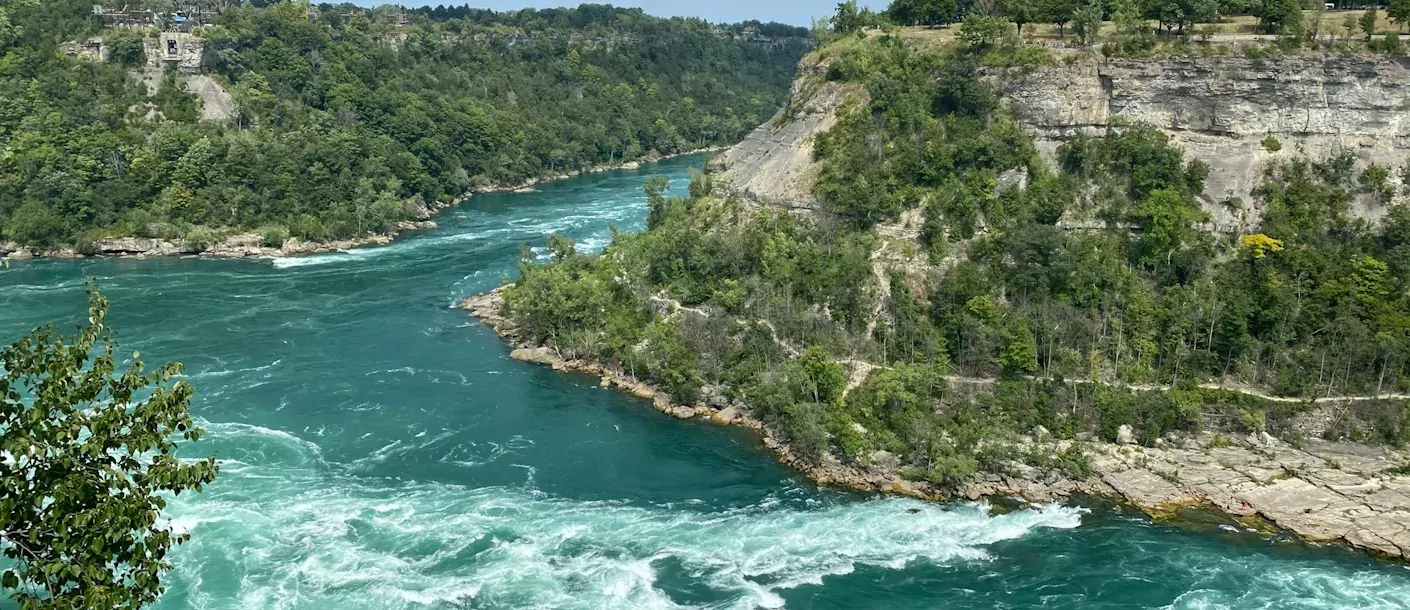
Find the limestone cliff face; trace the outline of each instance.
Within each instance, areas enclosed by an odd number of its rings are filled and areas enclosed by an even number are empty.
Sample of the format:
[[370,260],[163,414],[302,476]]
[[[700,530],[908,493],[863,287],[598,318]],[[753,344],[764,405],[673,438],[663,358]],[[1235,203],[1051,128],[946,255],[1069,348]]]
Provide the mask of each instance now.
[[[1363,164],[1373,162],[1398,168],[1405,161],[1410,144],[1410,72],[1405,61],[1351,56],[1297,56],[1268,59],[1225,56],[1155,60],[1112,60],[1091,56],[1015,77],[993,77],[1043,152],[1050,154],[1063,139],[1080,130],[1099,132],[1122,121],[1144,122],[1164,130],[1191,157],[1203,160],[1212,169],[1204,193],[1204,206],[1217,224],[1256,224],[1262,211],[1249,196],[1263,167],[1272,159],[1301,155],[1318,160],[1348,150]],[[1385,207],[1366,198],[1353,206],[1353,212],[1372,221],[1384,215]],[[1278,153],[1269,153],[1260,142],[1271,135],[1283,145]],[[1222,204],[1235,196],[1250,205],[1244,213]]]
[[860,87],[824,80],[825,66],[805,60],[793,85],[789,104],[768,122],[758,127],[741,142],[713,160],[710,169],[719,187],[748,201],[793,209],[813,209],[818,205],[811,191],[819,169],[813,158],[813,137],[834,127],[837,121],[837,113],[849,98],[864,99],[865,93]]
[[[1201,159],[1211,167],[1202,203],[1214,226],[1229,231],[1244,231],[1260,222],[1263,207],[1249,195],[1270,160],[1300,156],[1320,159],[1349,150],[1362,165],[1372,162],[1398,169],[1410,155],[1410,64],[1405,60],[1349,56],[1297,56],[1269,59],[1223,56],[1153,60],[1117,60],[1094,56],[1071,56],[1052,66],[1021,74],[989,74],[1048,159],[1062,141],[1080,131],[1099,133],[1123,121],[1148,123],[1167,132],[1189,157]],[[818,171],[812,157],[812,137],[836,124],[836,114],[849,98],[865,98],[861,87],[824,81],[822,65],[805,63],[800,69],[789,107],[714,162],[717,184],[747,200],[793,208],[815,208],[811,187]],[[1354,203],[1352,213],[1373,221],[1386,214],[1385,206],[1366,195]],[[1260,142],[1269,135],[1279,140],[1282,150],[1268,152]],[[1236,197],[1245,204],[1241,207],[1226,204]]]

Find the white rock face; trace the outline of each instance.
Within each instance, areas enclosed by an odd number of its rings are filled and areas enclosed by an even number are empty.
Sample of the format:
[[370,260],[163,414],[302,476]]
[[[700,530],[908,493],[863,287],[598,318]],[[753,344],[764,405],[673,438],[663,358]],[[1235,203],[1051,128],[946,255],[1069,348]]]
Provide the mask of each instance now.
[[[1211,168],[1201,202],[1211,221],[1207,228],[1229,233],[1243,233],[1260,223],[1264,209],[1251,193],[1269,161],[1306,156],[1317,160],[1347,151],[1357,158],[1359,167],[1372,162],[1398,169],[1410,156],[1410,68],[1395,60],[1373,57],[1308,55],[1264,60],[1235,56],[1134,60],[1080,57],[1022,74],[991,72],[986,76],[999,88],[1048,160],[1063,141],[1079,132],[1104,133],[1112,124],[1143,121],[1163,130],[1189,157],[1202,160]],[[750,202],[796,209],[818,208],[811,190],[819,169],[812,156],[814,136],[835,126],[838,112],[849,99],[864,101],[867,93],[858,85],[825,81],[823,64],[802,64],[789,106],[711,164],[717,186]],[[1352,214],[1374,222],[1385,215],[1388,207],[1365,194],[1352,203]],[[1278,152],[1269,152],[1261,142],[1271,135],[1282,145]],[[1242,209],[1226,203],[1236,197],[1244,203]]]
[[[1123,121],[1148,123],[1166,132],[1189,156],[1203,160],[1211,169],[1204,193],[1204,206],[1215,224],[1235,231],[1256,226],[1263,212],[1250,195],[1261,172],[1270,160],[1303,155],[1317,160],[1348,151],[1363,165],[1372,162],[1397,168],[1406,162],[1410,139],[1410,70],[1400,62],[1382,58],[1342,56],[1289,56],[1266,60],[1235,56],[1161,59],[1157,60],[1115,60],[1098,57],[1082,58],[1069,65],[1041,68],[1024,75],[991,75],[1048,158],[1062,141],[1080,131],[1099,133]],[[1385,215],[1386,207],[1365,197],[1353,206],[1353,214],[1374,221]],[[1279,152],[1268,152],[1261,142],[1270,135],[1283,146]],[[1243,212],[1223,204],[1235,196],[1250,205]]]
[[837,111],[849,97],[865,98],[865,92],[858,86],[824,81],[825,66],[805,63],[799,68],[799,76],[794,82],[789,104],[772,119],[749,134],[743,142],[729,149],[711,162],[710,171],[714,173],[717,187],[739,196],[746,201],[793,209],[815,209],[818,204],[811,192],[818,175],[818,165],[813,158],[813,137],[834,127],[837,121]]

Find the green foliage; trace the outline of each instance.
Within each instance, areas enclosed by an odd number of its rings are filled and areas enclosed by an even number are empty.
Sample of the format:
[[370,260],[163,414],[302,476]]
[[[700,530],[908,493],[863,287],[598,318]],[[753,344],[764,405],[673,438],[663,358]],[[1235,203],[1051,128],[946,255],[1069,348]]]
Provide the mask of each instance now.
[[137,608],[154,602],[165,589],[160,576],[171,567],[165,554],[190,538],[160,519],[170,495],[200,490],[214,479],[218,468],[214,458],[178,460],[179,441],[195,442],[203,435],[188,413],[193,388],[184,381],[171,382],[183,370],[177,362],[148,373],[137,356],[119,373],[117,347],[105,324],[108,302],[96,292],[90,292],[89,321],[73,336],[57,335],[51,327],[41,328],[0,352],[0,449],[9,457],[0,468],[0,548],[8,561],[0,588],[22,608]]
[[1086,0],[1075,12],[1072,19],[1074,32],[1082,44],[1087,45],[1094,44],[1099,41],[1103,15],[1100,0]]
[[145,63],[145,54],[143,44],[143,38],[140,33],[130,30],[119,30],[104,37],[104,44],[107,48],[109,56],[109,61],[126,68],[137,67]]
[[1267,152],[1274,153],[1280,151],[1282,147],[1281,142],[1275,137],[1270,135],[1261,140],[1261,144]]
[[1082,0],[1040,0],[1037,4],[1037,13],[1041,20],[1059,26],[1059,38],[1064,37],[1066,24],[1073,21],[1083,2]]
[[1300,0],[1266,0],[1257,6],[1255,13],[1259,20],[1259,30],[1266,33],[1293,36],[1299,36],[1304,32],[1303,13],[1303,6]]
[[857,33],[863,28],[880,26],[883,19],[868,7],[859,7],[857,0],[846,0],[837,4],[837,9],[831,20],[832,30],[839,35],[847,35]]
[[70,241],[91,230],[120,233],[129,214],[139,210],[157,223],[251,230],[267,225],[304,226],[303,235],[343,238],[384,230],[407,217],[402,201],[445,202],[475,187],[505,184],[597,165],[733,142],[768,117],[785,98],[797,61],[808,48],[803,29],[773,24],[712,25],[699,20],[653,18],[638,10],[600,7],[503,13],[467,8],[423,8],[410,26],[395,26],[362,9],[320,11],[314,21],[298,10],[233,3],[205,33],[207,72],[232,93],[235,117],[231,122],[200,121],[201,104],[175,72],[162,77],[152,97],[125,69],[144,61],[137,33],[104,31],[113,59],[104,64],[66,56],[53,43],[94,35],[90,2],[6,5],[8,31],[15,44],[0,46],[0,150],[10,151],[0,163],[0,236],[40,247]]
[[1406,53],[1405,45],[1402,41],[1398,32],[1387,32],[1376,49],[1380,52],[1394,56],[1404,56]]
[[959,34],[959,38],[968,45],[976,47],[986,47],[994,44],[1001,40],[1007,31],[1008,21],[1001,17],[982,15],[976,12],[966,13],[962,22]]
[[1360,177],[1360,183],[1364,191],[1376,194],[1383,203],[1389,202],[1394,193],[1394,187],[1389,183],[1390,171],[1388,167],[1372,163],[1364,169]]
[[827,352],[819,347],[812,347],[791,362],[788,376],[796,396],[810,397],[812,403],[829,403],[841,397],[846,381],[841,366],[829,360]]
[[1115,36],[1103,46],[1104,54],[1115,56],[1126,56],[1143,54],[1154,48],[1157,41],[1147,24],[1136,0],[1113,0],[1108,7],[1115,26]]
[[1402,28],[1408,23],[1410,23],[1410,0],[1390,0],[1386,10],[1388,18]]
[[[972,54],[913,50],[897,37],[884,37],[848,48],[835,62],[832,78],[864,81],[870,96],[867,104],[843,111],[838,125],[815,139],[814,153],[823,166],[813,191],[835,212],[863,228],[895,219],[900,213],[927,200],[928,241],[934,243],[944,225],[959,228],[963,237],[972,232],[980,213],[988,211],[997,172],[1026,168],[1037,155],[1032,142],[1011,118],[999,112],[998,92],[977,76],[979,58]],[[871,144],[879,139],[891,144],[883,148]]]
[[[618,234],[600,257],[558,248],[551,265],[526,265],[524,276],[506,295],[506,309],[525,337],[568,355],[588,355],[689,398],[692,385],[717,384],[728,397],[742,399],[806,461],[897,459],[905,476],[949,486],[978,471],[1005,472],[1018,460],[1076,477],[1090,476],[1091,463],[1076,444],[1017,451],[1017,434],[1042,426],[1059,440],[1090,432],[1110,441],[1127,425],[1148,445],[1173,432],[1208,428],[1236,435],[1265,430],[1289,436],[1301,405],[1200,388],[1200,383],[1236,383],[1288,396],[1401,392],[1410,387],[1410,206],[1391,205],[1380,228],[1372,229],[1349,214],[1358,179],[1355,156],[1343,152],[1316,163],[1280,155],[1270,163],[1253,195],[1266,213],[1246,235],[1211,235],[1202,230],[1206,164],[1190,159],[1161,131],[1140,124],[1113,124],[1102,137],[1076,133],[1056,151],[1058,172],[1047,167],[998,102],[998,94],[977,68],[1005,49],[977,44],[922,51],[884,34],[850,37],[829,50],[828,78],[865,87],[868,95],[843,107],[833,129],[816,137],[814,153],[821,167],[815,193],[833,214],[800,214],[745,208],[696,179],[689,198],[668,197],[661,181],[648,185],[649,229],[640,235]],[[1376,441],[1403,442],[1409,416],[1387,407],[1358,413],[1336,432]],[[951,376],[998,378],[990,395],[950,394]],[[891,223],[903,216],[924,243],[910,244]],[[1373,189],[1389,183],[1388,171],[1373,170],[1362,180]],[[1124,41],[1150,34],[1127,22]],[[1154,384],[1173,389],[1136,391]]]
[[669,323],[655,322],[646,328],[643,334],[644,348],[636,351],[634,356],[645,365],[651,379],[657,382],[677,402],[692,403],[700,399],[700,387],[702,383],[699,360],[695,351],[685,344],[678,327]]
[[952,23],[955,19],[958,8],[955,0],[893,0],[887,10],[887,15],[893,23],[904,25],[915,25],[934,26]]
[[1003,330],[1002,335],[1004,345],[1001,349],[999,360],[999,369],[1001,377],[1012,378],[1022,375],[1031,374],[1037,371],[1037,348],[1035,338],[1026,320],[1019,319],[1006,325]]
[[264,229],[260,233],[260,245],[267,248],[278,248],[282,247],[289,237],[289,231],[282,227],[269,227]]
[[1187,28],[1198,22],[1214,21],[1218,18],[1219,6],[1215,0],[1156,0],[1144,3],[1143,17],[1154,20],[1166,31],[1184,35]]
[[1371,41],[1377,30],[1378,13],[1377,8],[1373,6],[1364,11],[1359,21],[1359,26],[1365,36],[1367,43]]

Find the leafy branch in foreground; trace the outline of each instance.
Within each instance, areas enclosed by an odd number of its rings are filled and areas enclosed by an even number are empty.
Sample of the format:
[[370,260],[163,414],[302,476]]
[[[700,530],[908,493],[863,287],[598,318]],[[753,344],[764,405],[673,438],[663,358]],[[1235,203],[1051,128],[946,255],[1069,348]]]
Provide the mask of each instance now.
[[204,431],[193,425],[188,406],[194,389],[184,381],[171,382],[183,369],[175,362],[148,373],[135,352],[131,363],[119,374],[115,354],[118,346],[105,323],[108,300],[91,290],[88,323],[70,337],[56,334],[52,326],[38,328],[0,353],[0,498],[0,549],[10,564],[0,577],[0,588],[22,608],[138,608],[156,600],[164,590],[159,577],[171,567],[165,553],[190,538],[160,519],[170,494],[200,489],[215,478],[218,468],[213,456],[195,461],[176,458],[178,440],[197,441]]

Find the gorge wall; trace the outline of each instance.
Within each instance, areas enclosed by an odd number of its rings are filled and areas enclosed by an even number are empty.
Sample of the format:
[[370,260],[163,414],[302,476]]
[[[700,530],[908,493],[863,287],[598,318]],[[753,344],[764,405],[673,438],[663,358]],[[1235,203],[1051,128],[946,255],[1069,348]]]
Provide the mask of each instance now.
[[[1056,65],[1029,70],[990,70],[987,77],[999,88],[1048,161],[1060,143],[1080,131],[1098,133],[1126,121],[1149,123],[1170,135],[1189,157],[1203,160],[1211,170],[1201,202],[1215,226],[1234,232],[1256,226],[1262,215],[1261,205],[1250,194],[1270,160],[1305,156],[1316,160],[1349,151],[1362,166],[1372,162],[1391,167],[1394,182],[1410,154],[1410,64],[1404,59],[1333,55],[1283,56],[1264,60],[1232,55],[1159,59],[1109,59],[1096,54],[1059,54]],[[747,199],[797,208],[816,206],[810,188],[817,171],[811,158],[812,136],[831,127],[846,100],[866,93],[824,80],[824,66],[804,62],[794,87],[794,99],[777,119],[756,129],[744,142],[715,161],[718,183]],[[1353,203],[1352,213],[1373,222],[1386,214],[1386,206],[1367,195]],[[1278,140],[1282,149],[1272,153],[1260,143],[1270,135]],[[1244,206],[1228,205],[1236,197]]]

